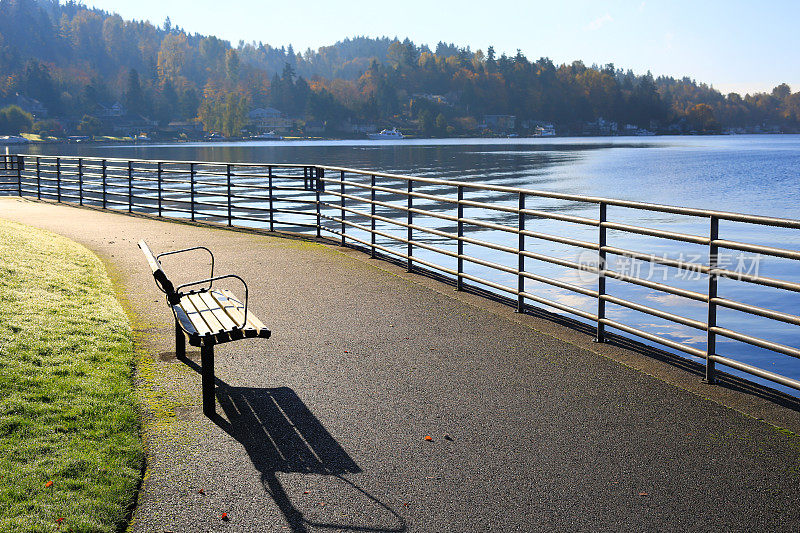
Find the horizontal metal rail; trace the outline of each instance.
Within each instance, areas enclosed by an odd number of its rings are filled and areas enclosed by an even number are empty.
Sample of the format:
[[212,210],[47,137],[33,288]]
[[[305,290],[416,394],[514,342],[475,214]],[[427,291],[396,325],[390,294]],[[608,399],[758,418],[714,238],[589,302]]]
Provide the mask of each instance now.
[[[600,342],[607,327],[706,361],[706,378],[713,383],[716,363],[800,390],[800,382],[716,353],[717,336],[780,354],[800,358],[800,349],[726,327],[719,322],[718,307],[799,327],[800,316],[718,295],[718,279],[728,279],[744,285],[800,292],[798,280],[772,278],[728,268],[718,257],[720,248],[800,262],[800,250],[755,244],[719,236],[719,221],[799,230],[800,220],[760,216],[581,195],[308,164],[274,164],[17,155],[0,156],[0,193],[95,206],[115,210],[191,219],[205,223],[274,230],[276,226],[335,236],[343,243],[404,262],[409,270],[425,269],[451,278],[459,290],[465,282],[506,297],[522,312],[530,305],[546,306],[596,324]],[[705,350],[609,317],[607,306],[630,310],[706,334]],[[686,317],[615,293],[617,284],[631,286],[650,295],[676,297],[704,306],[708,320]],[[631,212],[668,214],[710,222],[710,233],[698,235],[627,223]],[[660,240],[704,250],[704,262],[655,255],[656,244],[642,251],[608,243],[625,235]],[[677,274],[697,274],[707,285],[707,291],[655,281],[613,265],[622,260],[664,267]],[[534,290],[549,287],[582,297],[578,303],[546,297]],[[579,283],[547,272],[558,268],[590,278]],[[564,257],[536,249],[544,243],[565,248]],[[612,207],[624,213],[625,219],[609,216]],[[525,204],[531,198],[539,199],[535,208]],[[597,218],[582,215],[599,208]],[[587,302],[596,307],[592,311],[579,307]],[[596,254],[596,259],[587,261],[581,254]],[[596,234],[596,239],[575,237],[582,235]]]

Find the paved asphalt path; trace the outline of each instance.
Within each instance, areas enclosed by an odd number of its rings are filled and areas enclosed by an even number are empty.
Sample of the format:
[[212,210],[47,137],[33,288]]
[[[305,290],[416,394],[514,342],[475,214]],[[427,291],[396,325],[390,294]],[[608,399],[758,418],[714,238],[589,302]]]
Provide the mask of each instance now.
[[[334,246],[13,199],[0,199],[0,217],[52,230],[88,246],[104,260],[131,315],[143,359],[137,373],[147,424],[148,468],[132,529],[140,532],[261,531],[455,532],[480,531],[800,531],[800,439],[756,418],[767,418],[784,427],[797,427],[797,405],[766,400],[746,391],[700,384],[696,371],[620,348],[592,350],[587,335],[532,317],[515,315],[486,300],[453,292],[451,288]],[[273,338],[241,341],[216,347],[218,417],[207,419],[200,411],[199,354],[192,348],[186,361],[175,360],[171,315],[135,242],[144,237],[155,252],[203,244],[216,252],[218,273],[237,272],[250,284],[251,308],[273,331]],[[164,268],[176,278],[189,279],[207,275],[204,256],[165,258]]]

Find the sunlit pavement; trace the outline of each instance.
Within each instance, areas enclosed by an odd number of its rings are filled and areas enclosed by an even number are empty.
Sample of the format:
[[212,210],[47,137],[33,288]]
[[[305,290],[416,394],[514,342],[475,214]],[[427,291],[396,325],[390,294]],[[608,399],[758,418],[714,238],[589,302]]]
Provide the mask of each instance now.
[[[56,231],[89,247],[105,261],[132,316],[139,347],[149,354],[138,375],[147,423],[148,470],[134,518],[134,531],[488,531],[797,530],[800,521],[800,440],[754,418],[765,418],[785,427],[800,428],[797,405],[782,405],[741,391],[703,385],[691,371],[617,347],[591,349],[587,334],[533,317],[515,316],[499,306],[351,251],[290,239],[208,228],[15,199],[0,199],[0,217]],[[155,252],[201,244],[215,251],[217,274],[237,273],[250,284],[250,307],[274,332],[271,340],[252,339],[216,348],[218,417],[203,417],[200,407],[199,353],[191,351],[186,361],[174,358],[173,318],[136,243],[144,238]],[[163,264],[172,277],[199,278],[209,275],[205,256],[166,257]]]

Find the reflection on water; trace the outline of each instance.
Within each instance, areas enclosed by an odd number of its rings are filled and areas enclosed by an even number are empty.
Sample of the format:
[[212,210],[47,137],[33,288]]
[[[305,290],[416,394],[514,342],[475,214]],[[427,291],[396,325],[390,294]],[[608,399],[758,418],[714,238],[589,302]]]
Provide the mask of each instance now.
[[[31,147],[30,153],[152,159],[307,164],[340,166],[385,172],[594,196],[598,196],[799,219],[800,179],[800,135],[770,136],[548,139],[459,140],[382,142],[358,141],[306,141],[124,146],[79,145]],[[607,287],[610,294],[696,320],[705,321],[705,304],[610,280]],[[609,230],[608,245],[677,259],[707,261],[706,247]],[[607,218],[612,221],[696,235],[708,235],[708,220],[610,206]],[[723,297],[795,314],[800,307],[800,294],[723,279],[718,290]],[[704,350],[705,332],[608,304],[608,317]],[[799,328],[729,310],[719,310],[719,325],[795,347],[800,346]],[[719,337],[717,352],[800,380],[800,365],[797,360]],[[724,221],[720,225],[720,238],[800,250],[800,232]],[[609,256],[609,265],[613,270],[633,269],[655,281],[702,293],[707,291],[707,277],[687,278],[668,268]],[[597,228],[538,218],[527,221],[529,230],[592,242],[597,242]],[[731,254],[730,261],[756,261],[759,275],[800,282],[800,270],[796,261]],[[589,312],[596,312],[594,299],[527,279],[526,292]],[[526,268],[537,274],[588,288],[596,288],[596,282],[568,268],[526,259]],[[530,197],[527,208],[597,218],[597,205]],[[529,251],[572,260],[579,260],[581,249],[528,237],[524,245]],[[470,225],[468,236],[513,248],[517,246],[517,235]],[[516,255],[467,244],[464,253],[516,268]],[[515,288],[516,276],[471,263],[467,273]],[[516,214],[465,208],[465,217],[516,226]],[[517,195],[483,191],[468,191],[466,199],[516,207]],[[417,215],[413,223],[455,235],[455,222]],[[413,236],[420,241],[454,253],[455,245],[444,237],[417,232]],[[415,255],[454,270],[456,259],[425,250],[415,250]],[[414,207],[452,215],[454,204],[418,199]],[[455,198],[453,187],[427,185],[415,187],[415,191]],[[405,196],[379,192],[377,200],[404,206]],[[377,229],[404,238],[406,229],[380,222]],[[379,206],[376,214],[393,219],[406,215]],[[350,235],[369,241],[369,233],[348,229]],[[379,184],[404,189],[398,180],[381,180]],[[368,198],[367,190],[348,190],[349,194]],[[386,238],[378,238],[378,244],[403,247]],[[354,216],[352,220],[368,226],[367,218]]]

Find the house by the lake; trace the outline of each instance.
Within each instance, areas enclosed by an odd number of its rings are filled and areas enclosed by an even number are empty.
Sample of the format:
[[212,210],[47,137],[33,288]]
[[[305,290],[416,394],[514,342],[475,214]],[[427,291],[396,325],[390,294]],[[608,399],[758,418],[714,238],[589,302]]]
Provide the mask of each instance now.
[[293,128],[295,124],[294,119],[288,117],[279,110],[271,107],[265,108],[257,108],[252,110],[248,115],[248,126],[251,131],[261,133],[277,130],[288,130]]

